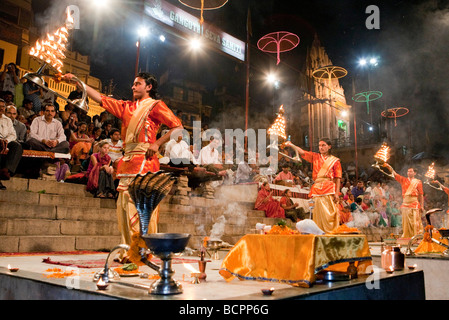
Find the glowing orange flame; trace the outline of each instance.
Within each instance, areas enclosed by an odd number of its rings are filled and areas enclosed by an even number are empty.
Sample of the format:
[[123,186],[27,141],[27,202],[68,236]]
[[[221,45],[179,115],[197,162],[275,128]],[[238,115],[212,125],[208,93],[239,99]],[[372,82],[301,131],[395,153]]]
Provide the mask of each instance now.
[[286,135],[285,131],[286,123],[284,116],[284,112],[283,105],[281,105],[279,109],[279,113],[277,118],[273,124],[268,130],[268,134],[270,134],[278,136],[283,138],[286,139]]
[[[51,35],[47,33],[46,39],[40,41],[36,41],[36,45],[30,49],[29,54],[37,59],[42,61],[48,64],[55,69],[60,73],[62,72],[63,62],[62,62],[66,57],[64,53],[66,50],[66,44],[68,40],[68,31],[65,25],[58,29]],[[73,23],[74,19],[73,21],[68,8],[67,13],[67,21]]]
[[388,160],[390,156],[389,155],[390,147],[387,146],[385,142],[377,152],[374,157],[377,161],[384,163],[386,163]]
[[435,172],[436,174],[434,167],[434,163],[432,163],[428,168],[428,170],[425,175],[425,177],[429,178],[430,180],[434,180],[435,176]]

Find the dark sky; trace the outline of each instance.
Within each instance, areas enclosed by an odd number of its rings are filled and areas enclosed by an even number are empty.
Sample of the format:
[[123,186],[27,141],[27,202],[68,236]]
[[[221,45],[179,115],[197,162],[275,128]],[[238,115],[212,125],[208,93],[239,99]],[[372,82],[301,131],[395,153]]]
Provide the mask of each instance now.
[[[370,71],[370,89],[381,91],[384,96],[374,104],[379,119],[382,109],[398,106],[408,107],[410,114],[398,120],[397,137],[413,144],[416,152],[425,151],[440,153],[443,149],[447,150],[449,131],[449,91],[447,87],[449,70],[449,8],[446,2],[434,0],[427,1],[327,0],[305,1],[277,0],[230,0],[222,9],[205,12],[204,19],[226,32],[244,41],[246,37],[246,18],[249,5],[251,12],[253,35],[251,39],[251,110],[256,112],[258,103],[266,102],[272,93],[263,83],[263,73],[270,69],[278,70],[283,75],[281,89],[285,93],[296,85],[297,76],[304,69],[304,56],[316,33],[333,63],[348,70],[348,76],[341,80],[349,101],[353,91],[366,90],[367,72],[356,65],[360,57],[377,56],[380,60],[379,66]],[[36,15],[36,23],[40,26],[48,25],[48,21],[40,18],[62,11],[68,3],[79,5],[81,12],[81,29],[74,32],[72,38],[72,49],[90,56],[92,75],[101,79],[105,85],[112,78],[116,84],[116,94],[125,97],[130,94],[130,85],[133,79],[136,54],[136,22],[141,18],[130,10],[132,1],[113,0],[110,9],[97,12],[85,0],[57,1],[33,0],[34,6],[40,10]],[[140,67],[154,73],[159,77],[168,68],[172,75],[201,82],[209,89],[225,85],[244,99],[245,65],[214,52],[194,57],[185,53],[180,39],[169,35],[163,45],[152,38],[143,43],[140,59]],[[259,51],[256,46],[258,39],[264,35],[276,31],[287,31],[297,34],[300,38],[299,47],[281,55],[282,64],[276,67],[275,54],[268,55]],[[380,13],[380,30],[368,30],[365,23],[369,15],[365,10],[370,5],[377,5]],[[198,16],[198,11],[187,8],[176,0],[166,0],[184,10]],[[352,87],[353,79],[356,89]]]

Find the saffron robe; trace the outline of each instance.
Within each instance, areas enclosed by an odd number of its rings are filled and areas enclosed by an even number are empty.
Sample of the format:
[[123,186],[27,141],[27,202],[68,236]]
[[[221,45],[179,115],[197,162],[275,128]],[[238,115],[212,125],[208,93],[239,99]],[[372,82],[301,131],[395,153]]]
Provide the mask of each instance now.
[[[125,152],[124,156],[119,161],[117,167],[117,176],[120,180],[117,190],[119,193],[117,201],[117,214],[119,226],[122,237],[122,243],[131,244],[133,234],[140,231],[138,215],[137,211],[127,191],[128,186],[137,174],[145,174],[148,172],[156,172],[161,168],[156,154],[149,159],[146,158],[146,152],[150,144],[155,142],[157,133],[161,125],[164,124],[170,128],[181,126],[181,122],[166,105],[163,101],[148,98],[137,102],[117,100],[108,97],[102,96],[101,104],[103,108],[118,118],[122,120],[122,128],[121,135]],[[158,207],[153,213],[148,230],[149,234],[157,232],[158,211]]]
[[315,182],[312,186],[308,197],[314,198],[314,206],[312,220],[316,223],[318,227],[326,233],[330,233],[340,225],[338,209],[333,200],[333,195],[338,192],[334,179],[337,178],[341,179],[342,175],[342,170],[340,160],[333,156],[328,156],[326,159],[322,154],[305,151],[304,159],[312,164],[313,169],[312,173],[312,177]]
[[401,206],[402,222],[403,231],[402,238],[410,238],[418,234],[423,233],[423,226],[420,213],[421,205],[418,199],[418,195],[423,195],[423,191],[422,182],[416,178],[410,179],[408,177],[404,177],[398,174],[395,174],[395,179],[400,183],[402,190],[403,201]]
[[[266,217],[275,218],[285,218],[285,214],[284,209],[280,206],[280,202],[274,199],[270,195],[270,191],[265,190],[264,188],[261,188],[258,193],[257,198],[255,204],[255,209],[257,210],[261,210],[265,211]],[[266,202],[262,201],[267,198],[268,197],[269,197]]]

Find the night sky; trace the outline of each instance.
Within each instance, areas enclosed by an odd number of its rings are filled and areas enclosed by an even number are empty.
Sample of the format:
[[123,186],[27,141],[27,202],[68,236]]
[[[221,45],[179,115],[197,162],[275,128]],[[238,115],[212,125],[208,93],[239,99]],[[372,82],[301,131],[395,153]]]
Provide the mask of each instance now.
[[[388,108],[401,106],[409,108],[410,113],[397,121],[396,136],[407,143],[412,142],[414,154],[422,151],[449,156],[449,89],[449,7],[445,1],[398,1],[328,0],[306,1],[276,0],[231,0],[221,9],[204,12],[205,20],[241,40],[246,41],[246,26],[248,7],[251,11],[252,32],[251,43],[251,100],[250,113],[272,114],[272,108],[262,108],[272,98],[272,90],[263,81],[265,73],[272,69],[282,75],[278,99],[288,98],[289,91],[295,87],[298,77],[304,69],[305,54],[313,39],[317,35],[334,65],[341,66],[348,70],[348,76],[341,80],[349,104],[353,92],[367,91],[367,71],[358,67],[358,59],[374,56],[380,60],[379,65],[370,71],[370,89],[383,92],[383,97],[373,104],[375,119],[380,119],[380,112]],[[49,23],[44,17],[63,11],[67,4],[77,4],[81,11],[81,28],[72,34],[71,49],[90,56],[91,74],[101,79],[105,86],[112,78],[116,86],[114,93],[123,98],[130,98],[136,56],[137,26],[140,16],[130,9],[135,1],[124,1],[112,0],[110,8],[99,11],[92,8],[92,1],[78,0],[50,1],[32,0],[36,11],[36,23],[39,28],[48,27]],[[241,98],[244,106],[246,72],[244,64],[214,52],[208,52],[200,57],[187,54],[182,40],[167,34],[167,40],[162,44],[154,37],[142,41],[140,68],[146,69],[160,77],[167,69],[173,77],[198,81],[210,90],[223,86]],[[257,49],[257,42],[263,35],[276,31],[289,31],[300,36],[300,45],[292,51],[281,54],[281,64],[276,66],[275,54],[266,54]],[[380,13],[380,29],[367,29],[365,22],[371,14],[364,12],[369,5],[377,5]],[[176,0],[166,0],[184,10],[199,17],[199,12],[186,7]]]

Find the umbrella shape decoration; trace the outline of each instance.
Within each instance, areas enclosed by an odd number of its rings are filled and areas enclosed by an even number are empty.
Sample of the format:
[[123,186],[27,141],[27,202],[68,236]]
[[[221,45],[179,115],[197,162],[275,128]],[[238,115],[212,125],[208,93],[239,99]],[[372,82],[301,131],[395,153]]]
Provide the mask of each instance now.
[[382,97],[382,92],[378,91],[365,91],[367,92],[356,93],[352,99],[357,102],[365,102],[367,105],[367,112],[369,115],[369,102],[372,101],[376,100]]
[[225,5],[228,1],[229,0],[180,0],[178,1],[184,5],[197,10],[200,10],[201,12],[200,24],[204,23],[203,14],[204,10],[209,10],[218,9]]
[[409,113],[409,109],[408,109],[404,107],[394,107],[396,108],[391,108],[386,110],[381,113],[382,116],[386,118],[394,118],[395,127],[397,125],[396,120],[399,116],[400,117],[404,116]]
[[317,79],[328,80],[329,97],[330,95],[331,97],[331,83],[332,79],[338,79],[346,76],[348,72],[347,71],[347,70],[342,67],[336,66],[325,66],[313,71],[312,76]]
[[267,34],[261,38],[259,40],[257,44],[258,47],[261,51],[271,53],[277,53],[277,66],[280,62],[280,53],[283,52],[289,51],[293,49],[299,45],[300,40],[297,35],[290,32],[284,31],[278,31],[280,32],[275,32]]
[[137,175],[136,177],[129,186],[128,191],[135,204],[139,216],[140,234],[142,236],[148,233],[148,226],[152,215],[157,206],[170,191],[175,181],[175,180],[171,174],[160,171],[155,173],[149,172],[144,175]]

